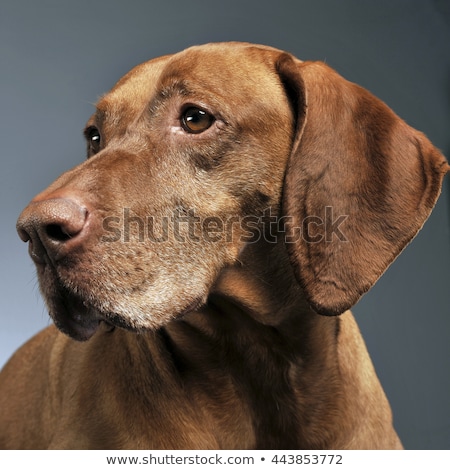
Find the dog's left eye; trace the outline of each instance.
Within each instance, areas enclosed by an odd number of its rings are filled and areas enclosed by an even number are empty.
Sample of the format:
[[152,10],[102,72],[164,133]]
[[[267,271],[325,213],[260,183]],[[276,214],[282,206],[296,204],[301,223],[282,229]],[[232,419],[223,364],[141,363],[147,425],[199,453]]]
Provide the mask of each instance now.
[[100,132],[99,131],[96,127],[93,126],[86,129],[85,134],[88,143],[89,151],[90,154],[94,154],[98,152],[100,150],[101,140]]
[[203,132],[207,130],[213,123],[215,119],[211,114],[199,108],[195,107],[188,107],[183,113],[181,117],[181,124],[184,130],[189,133],[198,134]]

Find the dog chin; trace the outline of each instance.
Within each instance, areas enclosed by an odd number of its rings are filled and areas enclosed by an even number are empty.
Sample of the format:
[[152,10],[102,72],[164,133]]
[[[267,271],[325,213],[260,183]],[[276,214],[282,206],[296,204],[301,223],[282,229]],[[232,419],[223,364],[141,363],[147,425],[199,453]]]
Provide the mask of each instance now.
[[91,308],[78,296],[70,293],[66,289],[58,290],[58,295],[52,298],[46,298],[48,308],[50,315],[58,329],[72,338],[79,341],[85,341],[91,338],[95,333],[99,327],[103,319],[101,315],[96,310]]
[[[136,333],[143,333],[157,330],[171,322],[182,319],[186,315],[197,310],[205,304],[205,300],[199,297],[191,301],[176,311],[161,311],[160,305],[154,307],[150,304],[147,312],[129,310],[118,313],[107,312],[103,315],[103,319],[108,326],[121,328]],[[159,314],[154,313],[159,311]]]
[[50,315],[56,326],[61,332],[78,341],[87,341],[95,334],[102,325],[106,325],[107,329],[112,330],[117,327],[135,333],[142,333],[159,329],[171,321],[183,318],[187,314],[200,308],[205,302],[203,298],[197,298],[188,303],[181,309],[176,312],[167,312],[167,315],[152,316],[152,309],[150,305],[145,315],[141,314],[133,315],[132,311],[118,313],[110,311],[104,312],[65,288],[60,288],[56,297],[47,300]]
[[68,316],[60,317],[52,316],[55,324],[60,331],[69,336],[73,339],[79,341],[86,341],[92,337],[96,333],[102,321],[92,318],[81,321],[76,320]]

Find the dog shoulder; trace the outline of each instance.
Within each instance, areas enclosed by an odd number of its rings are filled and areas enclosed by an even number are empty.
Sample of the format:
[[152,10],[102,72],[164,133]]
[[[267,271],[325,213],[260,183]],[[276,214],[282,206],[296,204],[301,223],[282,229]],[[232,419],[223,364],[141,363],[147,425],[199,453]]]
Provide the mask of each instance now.
[[0,431],[0,448],[4,449],[11,448],[40,448],[46,444],[42,440],[43,433],[41,424],[42,412],[48,407],[49,387],[49,366],[56,338],[61,335],[54,326],[50,326],[37,334],[18,349],[6,364],[0,374],[0,406],[3,422]]

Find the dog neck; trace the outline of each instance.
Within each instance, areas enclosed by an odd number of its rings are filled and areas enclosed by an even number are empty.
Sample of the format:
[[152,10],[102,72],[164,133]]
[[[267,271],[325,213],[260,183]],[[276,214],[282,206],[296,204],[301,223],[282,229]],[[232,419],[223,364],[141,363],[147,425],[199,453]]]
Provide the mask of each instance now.
[[[334,377],[340,319],[320,316],[310,308],[290,268],[284,246],[264,242],[250,245],[242,252],[239,262],[223,271],[209,297],[206,305],[199,310],[188,314],[165,327],[164,345],[170,349],[173,360],[184,380],[186,389],[196,389],[198,383],[203,383],[196,375],[201,368],[201,376],[211,376],[210,364],[213,364],[235,384],[217,382],[215,390],[223,390],[226,401],[236,394],[233,407],[243,413],[237,417],[231,413],[230,419],[238,419],[247,430],[242,432],[238,439],[248,438],[250,447],[265,448],[280,446],[287,448],[312,445],[306,443],[314,434],[301,419],[302,409],[319,409],[323,400],[334,404],[339,395],[335,386],[340,382]],[[231,361],[222,362],[220,350],[228,350]],[[319,439],[328,439],[326,426],[322,426]],[[196,364],[195,373],[187,370],[187,364]],[[193,360],[200,356],[204,365],[200,366]],[[267,383],[276,384],[276,391],[267,387]],[[248,400],[243,401],[238,396],[248,396]],[[250,423],[260,423],[256,428]],[[272,430],[264,433],[257,430]],[[288,404],[280,408],[280,403]]]
[[247,245],[242,252],[238,261],[234,265],[224,269],[218,279],[212,291],[214,296],[222,296],[246,310],[254,319],[263,324],[277,327],[291,317],[316,315],[307,302],[303,292],[294,275],[284,243],[271,243],[263,239],[257,243]]

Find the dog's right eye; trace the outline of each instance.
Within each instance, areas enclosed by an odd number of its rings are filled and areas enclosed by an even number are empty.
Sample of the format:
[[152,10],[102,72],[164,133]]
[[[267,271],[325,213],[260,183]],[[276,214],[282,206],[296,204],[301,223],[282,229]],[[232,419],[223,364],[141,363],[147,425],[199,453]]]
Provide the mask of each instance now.
[[199,108],[191,106],[185,109],[181,117],[181,124],[183,129],[187,132],[193,134],[198,134],[203,132],[209,128],[213,123],[215,119],[212,115],[205,111]]
[[86,129],[85,134],[88,143],[88,147],[89,155],[92,155],[96,153],[100,150],[101,140],[100,132],[99,131],[96,127],[93,126]]

